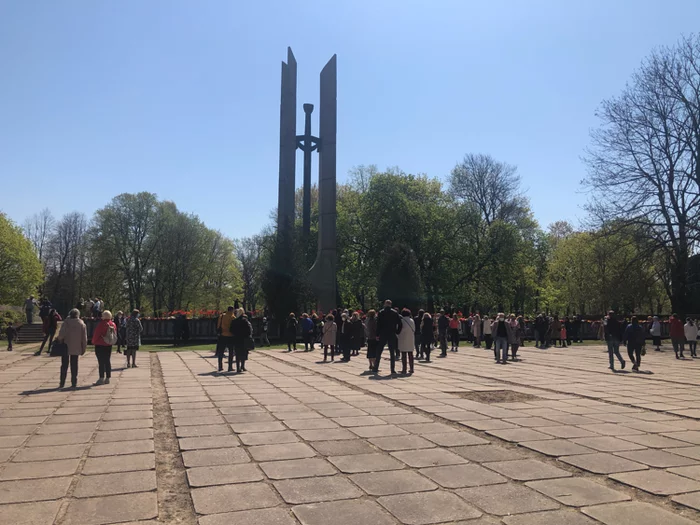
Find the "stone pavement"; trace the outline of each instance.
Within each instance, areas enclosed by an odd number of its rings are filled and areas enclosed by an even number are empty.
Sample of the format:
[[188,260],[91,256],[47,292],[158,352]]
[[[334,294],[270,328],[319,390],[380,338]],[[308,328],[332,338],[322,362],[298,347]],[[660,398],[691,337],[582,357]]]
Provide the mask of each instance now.
[[140,356],[140,369],[115,369],[111,385],[89,387],[96,378],[96,361],[92,353],[82,358],[79,390],[57,392],[58,360],[0,355],[0,514],[2,523],[51,524],[166,523],[266,525],[423,524],[444,523],[482,525],[686,524],[700,522],[700,425],[695,407],[698,363],[677,361],[667,353],[648,355],[645,364],[654,374],[610,373],[602,348],[586,347],[540,351],[527,346],[522,352],[523,361],[506,366],[494,365],[490,351],[464,348],[430,364],[417,364],[414,376],[389,378],[387,360],[378,378],[365,372],[367,360],[355,357],[351,363],[319,363],[319,353],[255,351],[245,374],[216,374],[210,352],[165,352]]

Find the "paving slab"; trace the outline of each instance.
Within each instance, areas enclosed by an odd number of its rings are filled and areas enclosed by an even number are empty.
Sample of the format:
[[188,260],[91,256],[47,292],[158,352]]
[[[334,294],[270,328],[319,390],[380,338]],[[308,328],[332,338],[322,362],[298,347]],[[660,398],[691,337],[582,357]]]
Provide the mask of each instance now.
[[546,455],[556,457],[568,455],[574,455],[590,453],[594,453],[595,451],[565,439],[553,439],[551,440],[524,442],[520,443],[521,446],[531,449]]
[[[327,476],[336,474],[337,470],[327,460],[320,458],[305,459],[282,461],[266,462],[260,463],[260,467],[270,479],[276,480],[318,476]],[[347,458],[353,456],[343,456]]]
[[95,457],[88,457],[83,467],[82,474],[98,474],[142,470],[149,470],[155,468],[155,454],[151,453],[146,453],[142,454],[135,454],[115,456]]
[[594,525],[598,523],[576,511],[566,510],[554,510],[556,511],[539,512],[521,515],[507,516],[503,518],[503,522],[507,525]]
[[495,445],[479,445],[475,446],[456,447],[449,450],[469,460],[479,462],[504,461],[522,459],[524,458],[523,454],[513,449],[506,448]]
[[126,442],[95,443],[89,448],[88,456],[92,457],[147,453],[154,451],[154,441],[151,439],[145,439]]
[[0,481],[11,480],[30,479],[69,476],[75,474],[79,465],[80,459],[75,459],[66,459],[34,462],[8,463],[0,472]]
[[510,478],[521,481],[527,481],[543,479],[571,477],[571,473],[535,459],[525,459],[510,461],[485,463],[484,466]]
[[672,501],[696,510],[700,511],[700,492],[694,492],[692,493],[684,494],[672,497]]
[[32,461],[39,461],[80,458],[87,448],[88,444],[78,444],[76,445],[66,445],[41,447],[23,448],[13,459],[14,462]]
[[306,478],[281,480],[273,483],[276,489],[287,503],[292,504],[299,504],[341,500],[357,498],[363,496],[362,492],[346,478],[342,476],[332,476],[328,477]]
[[700,491],[700,482],[668,472],[661,470],[652,469],[645,471],[620,473],[611,475],[610,477],[620,482],[654,494],[666,496],[696,491]]
[[559,505],[554,501],[529,488],[514,484],[495,485],[462,489],[456,491],[458,495],[487,513],[502,516],[548,510],[558,509]]
[[380,449],[387,451],[412,450],[426,448],[433,448],[437,445],[432,441],[430,441],[421,436],[415,435],[407,435],[403,436],[385,437],[368,439],[370,443]]
[[357,435],[353,434],[349,430],[340,428],[335,428],[331,429],[303,430],[296,431],[300,438],[310,442],[321,441],[354,440],[357,439]]
[[405,525],[424,525],[443,522],[476,518],[480,517],[482,513],[472,506],[466,503],[453,493],[441,491],[434,492],[380,497],[377,501]]
[[515,429],[489,430],[486,433],[504,440],[506,441],[515,442],[535,441],[542,440],[553,439],[553,436],[528,428],[513,428]]
[[245,463],[241,464],[197,467],[187,469],[187,478],[191,487],[198,487],[260,481],[264,478],[263,474],[259,467],[252,463]]
[[699,462],[696,460],[661,450],[655,449],[649,449],[640,451],[618,452],[615,455],[654,467],[659,468],[679,467],[693,465],[698,465]]
[[462,464],[468,462],[464,458],[447,450],[440,448],[434,448],[430,449],[408,450],[392,452],[391,455],[412,467],[417,468],[458,464]]
[[280,502],[279,498],[271,487],[264,482],[235,484],[196,488],[191,491],[193,501],[196,512],[203,514],[211,514],[277,506]]
[[508,481],[506,478],[496,473],[481,466],[473,464],[465,464],[461,465],[452,465],[437,467],[431,467],[420,469],[420,473],[426,476],[442,486],[450,489],[471,487],[504,483]]
[[380,453],[362,454],[339,456],[333,456],[326,458],[342,472],[350,474],[355,473],[384,471],[387,470],[396,470],[404,468],[404,464],[396,459],[388,455]]
[[231,448],[210,449],[186,451],[182,453],[183,461],[186,467],[221,465],[250,462],[250,458],[243,447],[229,447]]
[[67,493],[72,480],[72,477],[52,477],[54,478],[33,479],[6,481],[0,481],[0,504],[9,503],[18,503],[48,500],[55,500],[64,497]]
[[384,525],[395,525],[396,521],[383,509],[376,502],[365,499],[348,500],[301,505],[293,507],[292,511],[302,525],[356,525],[361,524]]
[[71,525],[102,525],[123,522],[153,519],[158,516],[157,496],[155,492],[144,492],[140,493],[93,498],[73,499],[68,507],[64,523]]
[[690,525],[696,522],[647,503],[639,502],[627,502],[599,506],[587,507],[582,510],[587,515],[607,525]]
[[290,511],[284,508],[270,508],[268,509],[261,509],[203,516],[199,518],[199,525],[228,525],[232,524],[241,525],[298,525]]
[[465,446],[470,446],[488,444],[488,440],[476,436],[467,432],[450,432],[446,433],[438,433],[434,434],[430,433],[426,434],[421,434],[423,438],[427,439],[440,446],[448,447]]
[[126,472],[86,476],[81,476],[79,479],[73,495],[79,498],[111,495],[151,491],[156,489],[156,476],[155,471],[135,471],[131,472]]
[[9,504],[0,506],[0,515],[4,523],[14,525],[53,525],[56,516],[61,505],[61,501],[46,501],[40,502]]
[[280,445],[267,445],[253,446],[246,448],[255,461],[272,461],[298,459],[308,458],[316,455],[315,450],[305,443],[289,443]]
[[565,505],[578,507],[625,501],[632,499],[627,495],[585,478],[570,478],[568,479],[544,480],[528,482],[526,485],[556,500]]
[[647,465],[628,460],[611,454],[603,453],[596,453],[594,454],[588,454],[569,456],[561,456],[559,460],[587,471],[598,474],[607,474],[648,469]]
[[642,445],[628,441],[617,437],[602,436],[600,437],[592,437],[576,438],[571,440],[572,442],[600,452],[613,452],[639,450],[644,450],[646,447]]
[[399,471],[392,471],[376,472],[357,474],[350,476],[350,479],[367,493],[374,496],[379,496],[427,491],[431,491],[437,489],[437,485],[424,477],[413,471],[397,470]]

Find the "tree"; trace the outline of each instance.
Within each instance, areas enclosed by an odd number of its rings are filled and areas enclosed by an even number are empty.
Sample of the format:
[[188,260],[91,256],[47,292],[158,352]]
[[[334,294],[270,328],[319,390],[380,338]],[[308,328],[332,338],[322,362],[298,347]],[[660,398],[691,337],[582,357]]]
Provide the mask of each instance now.
[[461,163],[458,163],[452,171],[450,181],[450,190],[457,198],[476,206],[487,226],[498,220],[506,222],[517,221],[522,211],[522,202],[523,198],[520,192],[520,180],[516,167],[496,160],[489,155],[479,154],[467,154]]
[[42,283],[42,266],[32,244],[23,234],[22,230],[9,220],[4,214],[0,213],[0,304],[7,305],[19,305],[30,295],[36,293],[36,288]]
[[382,267],[379,273],[377,291],[378,295],[381,300],[391,299],[397,307],[405,307],[416,310],[424,303],[420,272],[415,254],[408,246],[396,242],[386,252]]
[[41,262],[45,264],[46,252],[46,248],[52,235],[55,225],[55,219],[48,208],[45,208],[40,212],[25,220],[23,227],[25,235],[31,242]]
[[254,236],[241,239],[235,242],[236,254],[240,267],[243,290],[243,307],[247,310],[256,310],[261,289],[263,240],[263,237],[259,235]]
[[130,309],[136,308],[141,309],[146,281],[146,277],[159,241],[156,218],[158,210],[156,197],[153,193],[142,192],[137,194],[122,194],[114,198],[110,204],[95,213],[96,249],[105,250],[115,258],[122,272],[127,286]]
[[621,229],[631,226],[646,239],[649,253],[663,252],[668,260],[670,277],[668,287],[672,308],[681,314],[688,312],[689,302],[687,288],[688,265],[694,244],[699,240],[700,186],[700,36],[692,35],[682,39],[676,46],[657,49],[645,60],[621,95],[603,102],[597,114],[601,121],[601,127],[592,132],[592,144],[585,157],[590,171],[584,182],[591,194],[590,210],[599,224],[614,223]]

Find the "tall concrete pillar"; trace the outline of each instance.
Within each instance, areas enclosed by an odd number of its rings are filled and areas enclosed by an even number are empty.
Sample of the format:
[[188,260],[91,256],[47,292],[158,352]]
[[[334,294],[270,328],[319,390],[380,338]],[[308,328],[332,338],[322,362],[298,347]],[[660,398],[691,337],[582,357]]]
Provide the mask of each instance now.
[[297,146],[296,135],[297,61],[289,47],[287,61],[282,63],[280,117],[280,145],[279,168],[279,185],[277,219],[278,235],[285,237],[291,234],[294,225],[295,209],[295,182],[296,150]]

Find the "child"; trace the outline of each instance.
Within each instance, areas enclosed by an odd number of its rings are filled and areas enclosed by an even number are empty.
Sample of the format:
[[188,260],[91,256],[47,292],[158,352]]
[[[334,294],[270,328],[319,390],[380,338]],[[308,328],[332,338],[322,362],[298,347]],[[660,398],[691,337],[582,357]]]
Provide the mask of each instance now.
[[560,346],[563,348],[567,346],[567,332],[566,328],[564,324],[563,323],[561,328],[560,335]]
[[5,331],[8,341],[8,346],[7,351],[13,351],[13,340],[16,339],[18,333],[18,329],[16,329],[13,325],[13,323],[9,323],[9,324]]

